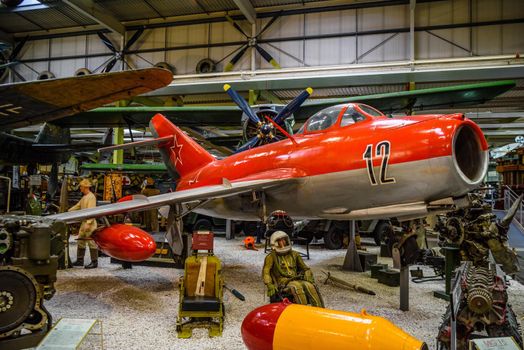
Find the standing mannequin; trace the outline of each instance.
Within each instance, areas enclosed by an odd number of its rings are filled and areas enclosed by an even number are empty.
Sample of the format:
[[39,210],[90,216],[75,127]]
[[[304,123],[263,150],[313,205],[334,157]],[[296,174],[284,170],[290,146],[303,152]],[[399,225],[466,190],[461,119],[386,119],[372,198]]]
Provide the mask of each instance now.
[[[73,264],[73,266],[84,266],[84,257],[86,248],[86,244],[88,245],[91,258],[91,263],[84,268],[89,269],[98,267],[98,249],[96,243],[91,238],[92,233],[97,229],[97,223],[95,219],[89,219],[82,221],[78,232],[77,259]],[[83,195],[79,202],[69,209],[68,211],[78,210],[96,207],[96,197],[91,191],[92,183],[87,179],[83,179],[80,183],[80,190]]]

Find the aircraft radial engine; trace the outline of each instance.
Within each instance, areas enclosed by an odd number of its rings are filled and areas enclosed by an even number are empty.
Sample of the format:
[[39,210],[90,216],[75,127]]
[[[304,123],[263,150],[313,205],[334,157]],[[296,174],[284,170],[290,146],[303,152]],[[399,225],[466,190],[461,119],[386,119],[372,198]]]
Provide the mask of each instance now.
[[36,346],[50,328],[52,323],[51,316],[44,306],[44,300],[50,300],[55,292],[56,271],[64,253],[64,240],[66,229],[65,224],[38,217],[26,216],[22,217],[12,216],[3,216],[0,220],[0,349],[3,345],[18,348],[23,348]]

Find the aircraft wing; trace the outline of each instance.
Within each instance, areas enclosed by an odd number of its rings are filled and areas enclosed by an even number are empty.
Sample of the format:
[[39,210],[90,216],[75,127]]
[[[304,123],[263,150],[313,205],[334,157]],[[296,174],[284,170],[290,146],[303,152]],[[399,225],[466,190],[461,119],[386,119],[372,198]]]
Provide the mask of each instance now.
[[158,68],[148,68],[139,70],[90,75],[58,79],[42,80],[12,84],[0,85],[0,130],[8,130],[57,119],[92,109],[117,100],[127,99],[168,85],[172,79],[172,75],[169,71]]
[[231,183],[225,179],[222,185],[205,186],[193,189],[173,192],[121,202],[88,209],[63,213],[47,216],[47,218],[62,221],[69,223],[81,221],[87,219],[100,217],[122,213],[147,210],[178,203],[186,203],[201,200],[213,199],[226,197],[254,190],[260,190],[293,183],[298,180],[291,178],[286,179],[270,180],[251,180]]
[[80,113],[74,116],[56,121],[54,124],[64,127],[116,127],[141,126],[147,127],[152,116],[157,113],[163,114],[172,122],[179,126],[208,125],[239,126],[242,112],[237,106],[197,106],[177,107],[173,107],[102,107],[86,112]]
[[[514,81],[497,81],[491,82],[426,89],[380,94],[306,101],[295,114],[295,120],[304,120],[323,108],[338,104],[353,102],[365,103],[378,109],[385,113],[390,113],[409,109],[420,110],[434,108],[460,106],[481,104],[507,91],[516,85]],[[188,106],[186,107],[107,107],[99,108],[54,122],[61,127],[96,127],[147,126],[152,115],[156,113],[161,113],[170,119],[175,124],[181,126],[206,125],[227,126],[239,126],[242,113],[238,106]]]
[[295,119],[305,119],[322,109],[332,105],[354,102],[364,103],[373,107],[385,113],[389,113],[402,112],[408,110],[423,110],[447,107],[452,107],[474,105],[481,104],[492,99],[516,86],[515,81],[507,80],[505,81],[499,81],[434,88],[361,96],[357,96],[346,98],[337,98],[314,101],[306,101],[295,115]]

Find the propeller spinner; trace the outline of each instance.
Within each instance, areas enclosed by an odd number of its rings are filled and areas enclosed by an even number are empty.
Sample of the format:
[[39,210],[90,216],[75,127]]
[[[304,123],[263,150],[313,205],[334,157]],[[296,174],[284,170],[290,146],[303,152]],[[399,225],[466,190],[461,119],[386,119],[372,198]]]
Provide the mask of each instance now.
[[301,93],[277,113],[274,109],[261,109],[256,112],[249,105],[229,84],[225,84],[224,89],[231,98],[240,108],[249,119],[246,126],[244,128],[245,136],[249,138],[245,144],[238,148],[237,153],[251,148],[280,140],[290,135],[285,130],[285,120],[298,110],[303,103],[312,93],[313,89],[309,87]]

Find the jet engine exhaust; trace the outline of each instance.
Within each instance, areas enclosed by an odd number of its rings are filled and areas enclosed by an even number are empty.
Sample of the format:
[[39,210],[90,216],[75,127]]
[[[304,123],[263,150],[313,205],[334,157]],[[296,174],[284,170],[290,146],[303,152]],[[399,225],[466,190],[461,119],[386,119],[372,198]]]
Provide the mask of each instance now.
[[488,152],[483,150],[483,144],[486,142],[482,133],[479,128],[468,123],[460,126],[456,131],[453,138],[453,159],[456,169],[462,180],[471,185],[479,184],[484,178],[488,164]]

